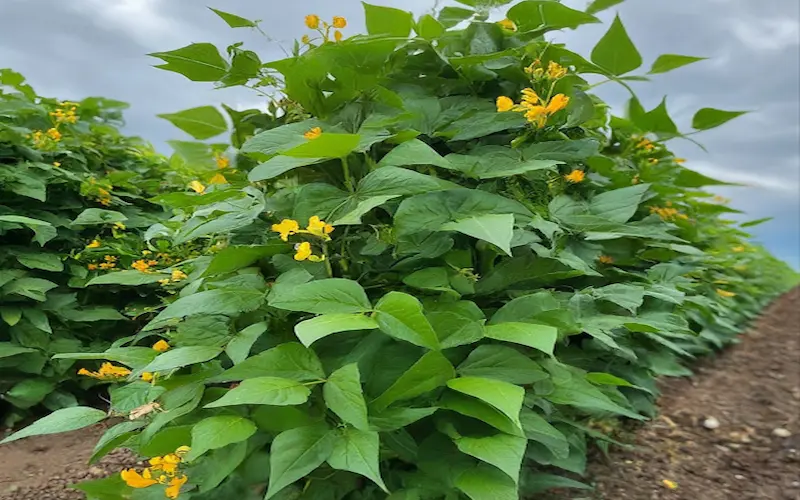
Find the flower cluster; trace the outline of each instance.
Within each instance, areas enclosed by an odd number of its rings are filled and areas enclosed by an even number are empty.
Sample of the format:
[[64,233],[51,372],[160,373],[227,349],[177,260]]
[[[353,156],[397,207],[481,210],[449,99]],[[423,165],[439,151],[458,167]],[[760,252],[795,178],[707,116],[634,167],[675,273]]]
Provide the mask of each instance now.
[[525,68],[525,71],[532,79],[537,80],[545,79],[555,81],[562,78],[567,75],[568,71],[566,68],[554,61],[550,61],[546,70],[541,64],[540,60],[536,59],[532,64]]
[[[337,42],[342,41],[343,34],[340,30],[347,26],[347,19],[341,16],[334,16],[331,23],[321,20],[319,16],[315,14],[310,14],[305,16],[305,24],[309,29],[316,30],[322,38],[323,43],[331,40],[330,33],[331,29],[334,28],[333,36],[333,40]],[[304,35],[301,40],[303,44],[308,45],[314,40],[308,35]]]
[[497,111],[502,112],[514,111],[515,112],[523,112],[529,123],[533,124],[540,129],[546,125],[548,118],[569,105],[570,98],[562,94],[557,94],[551,98],[547,99],[543,99],[531,88],[526,88],[522,90],[522,97],[520,103],[516,104],[510,97],[504,96],[497,97],[496,103]]
[[172,282],[177,282],[187,278],[187,274],[179,269],[172,270],[170,278],[166,278],[158,281],[158,283],[162,285],[166,285]]
[[307,131],[304,135],[305,139],[311,140],[316,139],[322,135],[322,129],[319,127],[313,127],[313,128]]
[[655,213],[663,220],[670,221],[679,218],[685,220],[689,217],[685,214],[680,212],[672,206],[672,203],[668,201],[665,207],[651,206],[649,208],[651,214]]
[[50,112],[49,114],[57,124],[66,123],[73,124],[77,122],[78,118],[76,112],[78,104],[70,102],[64,102],[54,112]]
[[[280,238],[284,241],[288,241],[289,236],[300,234],[308,234],[326,241],[331,239],[329,235],[334,229],[334,227],[322,220],[317,216],[313,216],[309,218],[307,229],[301,229],[297,221],[290,219],[284,219],[278,224],[272,224],[272,230],[280,234]],[[320,262],[326,259],[324,255],[314,255],[312,249],[310,242],[305,241],[295,245],[296,253],[294,259],[300,261],[308,260],[314,262]]]
[[140,473],[134,469],[125,469],[120,472],[120,477],[130,487],[138,489],[145,488],[158,484],[166,485],[165,496],[170,499],[178,498],[181,486],[189,480],[185,474],[180,474],[180,468],[184,457],[191,451],[189,446],[180,446],[175,452],[162,456],[153,457],[148,461],[149,466]]
[[116,366],[108,362],[104,362],[98,371],[90,371],[84,368],[78,370],[77,374],[94,378],[100,380],[116,380],[124,378],[130,375],[131,371],[127,368],[120,366]]
[[40,149],[50,149],[61,140],[62,136],[61,132],[56,128],[51,128],[46,131],[38,130],[27,136],[28,138],[32,140],[35,148]]
[[200,182],[196,180],[194,180],[189,183],[188,187],[194,191],[199,194],[204,194],[206,189],[206,187]]
[[[108,255],[104,255],[104,261],[99,263],[90,263],[86,266],[88,270],[98,270],[96,269],[108,270],[112,269],[116,267],[116,263],[118,259],[116,256]],[[88,248],[96,248],[91,246],[94,242]]]
[[130,267],[143,273],[147,273],[152,272],[151,267],[157,265],[158,265],[158,261],[154,260],[147,260],[142,259],[134,261]]
[[614,263],[614,261],[613,257],[606,255],[600,255],[598,258],[598,262],[602,264],[609,265]]

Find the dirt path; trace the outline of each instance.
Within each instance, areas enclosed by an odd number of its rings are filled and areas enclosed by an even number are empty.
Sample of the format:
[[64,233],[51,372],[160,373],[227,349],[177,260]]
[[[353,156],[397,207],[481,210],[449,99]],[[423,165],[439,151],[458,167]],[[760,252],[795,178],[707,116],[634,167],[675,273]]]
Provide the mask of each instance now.
[[[636,450],[612,452],[610,461],[594,463],[588,471],[597,489],[592,498],[607,500],[796,500],[800,499],[800,289],[795,289],[777,300],[742,338],[742,342],[717,357],[705,360],[694,368],[695,377],[665,381],[660,402],[661,418],[647,424],[635,434]],[[678,487],[671,490],[664,484],[663,480],[674,481]]]
[[[613,452],[610,461],[596,462],[589,468],[590,480],[598,489],[590,495],[574,493],[571,499],[624,500],[800,500],[800,291],[800,287],[784,296],[770,307],[739,344],[715,358],[705,360],[695,367],[695,377],[669,380],[663,385],[662,416],[635,432],[636,450]],[[115,452],[94,466],[86,465],[97,440],[104,430],[102,424],[88,431],[26,439],[0,447],[0,500],[81,500],[83,496],[65,485],[114,473],[133,463],[130,454],[124,451]],[[717,429],[709,430],[703,425],[711,416],[719,422]],[[664,480],[675,481],[677,488],[672,490],[663,485]]]

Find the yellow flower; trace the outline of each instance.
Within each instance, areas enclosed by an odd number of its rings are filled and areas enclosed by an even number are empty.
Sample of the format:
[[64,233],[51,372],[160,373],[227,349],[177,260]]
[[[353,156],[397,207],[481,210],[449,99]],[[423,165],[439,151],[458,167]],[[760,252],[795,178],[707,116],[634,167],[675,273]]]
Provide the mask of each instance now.
[[309,218],[309,222],[306,231],[312,235],[329,239],[327,235],[333,232],[334,228],[332,225],[328,224],[324,221],[320,220],[319,216],[313,216]]
[[121,222],[115,222],[113,225],[114,228],[121,230],[125,230],[126,228],[125,224]]
[[217,173],[210,179],[208,180],[209,184],[227,184],[228,182],[224,175]]
[[124,367],[114,365],[108,362],[104,362],[96,373],[83,368],[78,371],[78,375],[87,376],[101,380],[105,380],[122,378],[130,375],[131,371]]
[[347,19],[341,16],[334,16],[333,19],[333,27],[339,29],[345,28],[347,25]]
[[204,193],[206,188],[203,184],[196,180],[194,180],[189,183],[189,187],[197,193],[199,194],[203,194]]
[[542,128],[545,126],[547,119],[547,109],[543,106],[532,106],[526,111],[525,116],[529,123],[535,124],[538,128]]
[[178,457],[182,458],[186,455],[192,450],[189,446],[181,446],[176,449],[175,453]]
[[636,145],[636,148],[643,149],[647,151],[652,151],[655,147],[655,146],[650,140],[646,138],[642,138]]
[[162,285],[162,286],[166,285],[170,283],[170,280],[167,278],[166,278],[158,281],[158,283]]
[[119,259],[115,256],[109,255],[107,255],[103,258],[107,262],[115,262]]
[[272,231],[280,233],[280,238],[284,241],[288,241],[288,236],[295,234],[299,231],[299,225],[297,221],[290,219],[283,219],[280,224],[273,224],[271,228]]
[[60,132],[55,128],[49,128],[51,129],[47,130],[47,134],[51,139],[55,141],[59,141],[60,140],[62,136]]
[[178,477],[173,477],[170,481],[165,491],[166,497],[173,500],[179,497],[180,489],[181,487],[188,479],[186,475],[183,475]]
[[514,22],[507,18],[497,22],[498,25],[505,29],[513,32],[517,31],[517,28]]
[[56,161],[51,164],[55,167],[60,167],[61,165],[61,163]]
[[334,39],[336,42],[340,42],[342,40],[343,36],[342,32],[338,30],[335,30],[334,35]]
[[158,483],[158,481],[152,478],[150,470],[146,468],[143,472],[143,474],[139,474],[135,469],[130,469],[122,470],[120,474],[122,478],[128,486],[135,488],[145,488]]
[[649,164],[657,164],[659,160],[655,158],[652,158],[648,159]]
[[533,78],[537,79],[541,78],[544,73],[544,69],[541,66],[541,62],[539,59],[535,59],[529,66],[525,68],[524,72]]
[[174,281],[179,281],[187,278],[187,274],[180,270],[176,270],[178,269],[172,271],[171,276],[171,280]]
[[181,462],[181,458],[173,452],[162,457],[154,457],[149,460],[152,470],[157,471],[162,471],[166,474],[171,477],[176,474],[178,467]]
[[304,136],[306,139],[311,140],[315,139],[321,136],[322,134],[322,129],[319,127],[314,127],[305,133]]
[[567,73],[567,69],[563,67],[555,61],[550,61],[548,66],[547,73],[547,77],[552,80],[563,78]]
[[87,269],[91,271],[93,270],[97,270],[98,269],[98,265],[93,263],[91,263],[87,265]]
[[506,96],[499,96],[496,101],[497,112],[506,112],[510,111],[514,108],[515,104],[513,100]]
[[553,114],[567,107],[568,103],[569,105],[570,98],[565,96],[564,94],[558,94],[553,96],[547,105],[547,110],[548,114]]
[[614,259],[610,256],[606,255],[602,255],[598,257],[598,261],[603,264],[612,264],[614,263]]
[[296,253],[293,258],[298,261],[303,261],[308,259],[312,255],[312,251],[311,246],[309,242],[302,242],[295,246]]
[[91,242],[91,243],[87,245],[87,248],[97,248],[101,246],[101,244],[99,240],[96,239]]
[[564,176],[565,180],[569,182],[574,184],[582,182],[585,178],[585,172],[579,169],[574,169],[571,173]]
[[633,185],[637,184],[641,182],[639,174],[637,174],[633,177],[632,182]]
[[521,91],[522,95],[521,110],[525,109],[538,104],[541,100],[537,93],[531,88],[526,88]]
[[736,293],[721,289],[716,289],[716,293],[722,297],[729,298],[735,297]]
[[312,14],[310,15],[306,15],[305,18],[305,23],[308,28],[312,29],[316,29],[318,28],[320,23],[320,19],[318,15]]
[[161,339],[154,344],[152,345],[152,349],[157,351],[158,352],[162,353],[166,351],[170,348],[170,345],[165,340]]
[[116,267],[116,264],[112,262],[105,262],[107,263],[103,263],[99,264],[100,269],[107,270],[112,269]]
[[310,35],[303,35],[301,38],[301,42],[306,45],[310,44],[311,40],[309,36]]
[[745,246],[736,246],[738,247],[733,247],[731,250],[734,252],[739,253],[743,252],[747,249],[746,248]]
[[216,153],[215,157],[215,161],[218,169],[223,169],[227,168],[230,164],[230,159],[225,156]]
[[141,374],[141,379],[146,382],[150,382],[155,379],[155,375],[151,372],[145,372]]
[[131,269],[132,268],[144,273],[149,272],[150,264],[144,260],[136,260],[138,261],[134,261],[131,265]]
[[682,164],[686,162],[686,160],[682,158],[675,158],[673,161],[678,164]]
[[664,479],[661,483],[665,487],[671,490],[674,490],[678,488],[678,484],[675,482],[668,479]]

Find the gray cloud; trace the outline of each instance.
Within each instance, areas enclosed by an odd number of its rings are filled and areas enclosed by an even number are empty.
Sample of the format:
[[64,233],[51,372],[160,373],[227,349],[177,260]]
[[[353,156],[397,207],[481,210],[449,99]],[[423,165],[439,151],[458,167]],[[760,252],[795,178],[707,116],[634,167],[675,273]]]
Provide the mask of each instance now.
[[[721,179],[746,185],[713,190],[732,199],[733,207],[748,211],[747,220],[774,215],[774,221],[752,229],[755,236],[781,257],[800,267],[800,51],[800,4],[794,0],[698,0],[628,1],[600,14],[606,24],[581,27],[578,31],[557,33],[554,38],[587,57],[609,21],[618,12],[645,59],[642,74],[661,52],[704,56],[712,59],[655,77],[652,82],[634,86],[646,107],[654,107],[666,94],[673,117],[682,130],[690,130],[692,113],[703,106],[752,112],[720,128],[694,136],[708,148],[708,154],[686,141],[676,141],[670,146],[689,160],[687,166]],[[210,41],[222,49],[240,39],[265,59],[281,57],[281,46],[287,47],[304,33],[303,16],[312,11],[325,18],[344,14],[350,21],[346,34],[363,32],[362,4],[357,0],[281,2],[278,8],[249,0],[228,0],[210,4],[245,17],[263,19],[262,27],[277,43],[245,29],[232,30],[196,0],[3,0],[0,4],[3,29],[0,33],[0,64],[21,71],[41,94],[76,99],[97,94],[131,102],[126,131],[152,141],[160,150],[167,151],[166,139],[186,139],[181,132],[154,115],[221,101],[235,107],[264,107],[263,99],[243,89],[214,90],[210,84],[192,83],[179,75],[152,68],[158,61],[145,55],[150,52],[171,50],[193,42]],[[421,13],[433,7],[433,0],[374,0],[379,3]],[[617,110],[623,110],[627,92],[604,84],[597,92]],[[586,0],[564,0],[565,4],[582,9]]]

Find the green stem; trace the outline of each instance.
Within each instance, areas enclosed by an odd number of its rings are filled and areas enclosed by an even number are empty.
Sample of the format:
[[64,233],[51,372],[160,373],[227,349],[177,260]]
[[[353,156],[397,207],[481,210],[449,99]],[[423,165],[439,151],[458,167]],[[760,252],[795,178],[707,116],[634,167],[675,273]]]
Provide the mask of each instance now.
[[349,166],[346,155],[345,157],[340,157],[341,163],[342,161],[343,173],[346,187],[350,192],[354,192],[354,188],[352,182],[350,174]]

